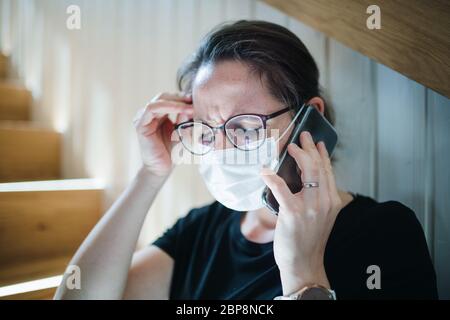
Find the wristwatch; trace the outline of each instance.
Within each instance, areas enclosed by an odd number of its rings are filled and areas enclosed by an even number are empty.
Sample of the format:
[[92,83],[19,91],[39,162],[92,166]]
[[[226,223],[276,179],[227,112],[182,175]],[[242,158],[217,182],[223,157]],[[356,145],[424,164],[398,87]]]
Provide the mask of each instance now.
[[336,295],[334,291],[325,287],[318,285],[310,285],[312,286],[307,286],[296,292],[288,296],[278,296],[273,299],[275,300],[336,300]]

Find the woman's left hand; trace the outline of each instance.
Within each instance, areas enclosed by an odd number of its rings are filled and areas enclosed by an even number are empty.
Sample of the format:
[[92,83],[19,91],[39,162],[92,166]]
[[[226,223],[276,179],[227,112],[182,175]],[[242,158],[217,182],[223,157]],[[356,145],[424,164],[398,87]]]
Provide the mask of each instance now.
[[272,171],[263,168],[261,176],[274,195],[279,204],[279,210],[274,239],[274,253],[276,262],[279,268],[284,295],[289,295],[308,285],[316,284],[330,288],[324,265],[324,254],[326,245],[337,215],[341,208],[341,199],[338,193],[329,155],[323,142],[319,142],[316,147],[309,132],[304,131],[300,136],[300,147],[294,144],[288,145],[288,152],[295,160],[301,171],[301,182],[319,182],[319,187],[305,188],[295,194],[291,192],[283,179]]

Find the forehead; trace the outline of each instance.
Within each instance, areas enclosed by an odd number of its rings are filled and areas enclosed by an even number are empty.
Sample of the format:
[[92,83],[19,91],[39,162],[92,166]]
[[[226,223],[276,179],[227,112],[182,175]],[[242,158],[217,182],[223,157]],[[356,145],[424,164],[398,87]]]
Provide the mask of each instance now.
[[251,72],[247,65],[238,61],[223,61],[218,63],[203,65],[198,71],[193,82],[193,102],[196,113],[200,116],[211,116],[211,114],[216,114],[225,119],[230,116],[239,113],[265,113],[274,111],[278,109],[280,104],[272,97],[258,74]]

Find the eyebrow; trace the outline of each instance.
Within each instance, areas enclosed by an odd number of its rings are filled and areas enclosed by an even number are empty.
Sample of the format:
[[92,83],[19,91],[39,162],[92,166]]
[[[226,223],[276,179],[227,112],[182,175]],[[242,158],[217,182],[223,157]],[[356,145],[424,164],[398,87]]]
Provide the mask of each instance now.
[[211,121],[207,121],[199,118],[193,118],[193,121],[199,122],[207,124],[212,127],[216,127],[220,126],[224,124],[226,120],[225,120],[221,123],[220,124],[214,121],[213,125],[212,123],[211,125]]
[[[234,115],[232,115],[226,119],[222,119],[220,120],[222,121],[218,122],[213,119],[205,119],[197,117],[198,118],[193,118],[194,121],[199,121],[203,123],[205,123],[209,125],[214,127],[215,126],[219,126],[225,123],[225,121],[226,121]],[[208,114],[205,115],[208,116]],[[213,122],[213,124],[210,123]]]

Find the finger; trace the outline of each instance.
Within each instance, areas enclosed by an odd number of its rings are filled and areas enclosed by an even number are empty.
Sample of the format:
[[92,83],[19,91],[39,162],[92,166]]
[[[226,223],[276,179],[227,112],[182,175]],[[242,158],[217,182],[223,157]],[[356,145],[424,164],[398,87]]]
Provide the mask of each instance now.
[[166,114],[159,117],[161,118],[156,118],[147,125],[138,127],[138,132],[139,132],[145,136],[149,136],[153,134],[159,129],[161,128],[164,123],[171,123],[169,116]]
[[155,102],[158,100],[170,100],[189,103],[192,102],[192,96],[190,93],[182,92],[164,92],[159,94],[151,100],[153,101],[151,102]]
[[188,114],[184,113],[180,113],[177,115],[176,122],[174,123],[179,124],[183,122],[187,121],[191,118]]
[[331,162],[328,152],[325,145],[323,141],[320,141],[317,145],[318,150],[320,155],[322,159],[322,163],[329,183],[328,183],[330,191],[335,192],[337,195],[337,189],[336,184]]
[[318,174],[319,189],[320,187],[319,194],[319,200],[323,205],[327,205],[329,201],[328,186],[328,180],[324,171],[324,167],[321,156],[315,144],[311,135],[309,131],[304,131],[300,136],[300,142],[303,150],[305,150],[310,155],[313,160],[313,167],[318,170]]
[[319,166],[317,164],[308,152],[300,148],[298,145],[292,143],[288,145],[288,151],[289,155],[293,157],[301,171],[301,177],[303,182],[317,182],[320,174],[319,170]]
[[137,125],[144,126],[148,124],[152,120],[156,117],[161,117],[166,114],[174,114],[183,113],[192,116],[193,114],[193,110],[192,105],[187,104],[179,102],[159,100],[159,101],[148,104],[143,111],[140,116],[135,122]]
[[167,100],[158,100],[158,101],[150,103],[146,106],[146,112],[159,113],[179,113],[181,112],[192,113],[194,109],[192,104],[190,104],[182,102]]
[[321,158],[316,146],[311,135],[309,131],[303,131],[300,135],[300,142],[301,148],[309,153],[312,158],[316,161],[321,161]]
[[265,183],[272,192],[275,198],[281,207],[287,207],[293,197],[293,195],[287,185],[285,181],[273,171],[264,167],[261,171],[261,177]]
[[322,157],[322,161],[325,171],[328,182],[328,187],[330,194],[331,197],[333,201],[340,202],[340,198],[338,192],[334,174],[330,158],[327,150],[325,145],[323,141],[320,141],[317,146],[319,153]]
[[303,187],[301,191],[298,194],[307,208],[317,208],[321,197],[323,197],[321,186],[326,183],[323,176],[320,171],[320,167],[317,162],[312,159],[309,153],[293,143],[288,146],[288,152],[295,160],[301,171],[300,179],[302,183],[309,182],[316,182],[319,184],[319,188],[316,187],[308,188]]
[[329,181],[324,167],[322,164],[319,168],[319,185],[316,189],[318,190],[318,200],[317,198],[318,204],[317,202],[318,207],[323,208],[324,208],[328,211],[330,209],[331,203],[331,197],[329,187]]
[[173,123],[169,120],[171,119],[166,119],[161,125],[162,138],[164,142],[164,144],[169,152],[171,151],[172,143],[173,142],[177,142],[175,139],[179,136],[175,135],[177,134],[173,135],[174,130],[173,129]]

